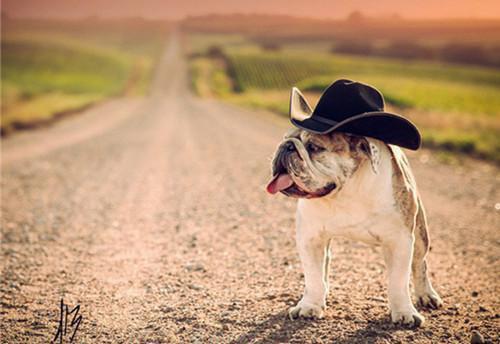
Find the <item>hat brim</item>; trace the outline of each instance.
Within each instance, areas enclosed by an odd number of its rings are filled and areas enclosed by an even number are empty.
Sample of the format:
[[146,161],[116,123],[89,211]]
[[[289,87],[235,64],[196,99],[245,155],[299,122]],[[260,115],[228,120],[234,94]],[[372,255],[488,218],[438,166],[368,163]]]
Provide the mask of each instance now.
[[297,127],[310,132],[318,134],[326,134],[335,131],[343,132],[356,135],[371,137],[392,144],[413,150],[417,150],[421,144],[421,138],[418,130],[414,124],[405,118],[395,114],[384,112],[369,112],[358,115],[349,118],[336,124],[327,124],[314,119],[314,116],[302,120],[291,117],[291,122]]

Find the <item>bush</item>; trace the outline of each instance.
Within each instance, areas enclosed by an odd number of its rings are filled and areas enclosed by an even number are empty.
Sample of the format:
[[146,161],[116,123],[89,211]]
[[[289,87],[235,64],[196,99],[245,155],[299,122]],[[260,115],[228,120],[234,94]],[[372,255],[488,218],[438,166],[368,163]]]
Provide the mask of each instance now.
[[225,56],[223,49],[219,46],[215,45],[211,45],[207,50],[206,55],[211,58],[224,58]]
[[277,51],[281,50],[281,46],[277,42],[269,41],[265,41],[260,43],[260,46],[263,50],[268,51]]

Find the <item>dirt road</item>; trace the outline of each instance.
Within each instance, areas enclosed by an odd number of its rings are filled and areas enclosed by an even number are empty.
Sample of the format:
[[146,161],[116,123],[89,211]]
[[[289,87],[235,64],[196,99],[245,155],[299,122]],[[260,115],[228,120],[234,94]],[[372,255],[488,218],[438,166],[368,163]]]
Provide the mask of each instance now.
[[[426,326],[417,330],[400,329],[389,324],[383,262],[378,249],[342,240],[333,243],[331,290],[325,319],[314,321],[289,321],[285,311],[301,297],[303,280],[294,241],[293,216],[294,202],[281,196],[271,197],[264,192],[270,156],[289,123],[270,114],[247,111],[213,101],[196,99],[188,93],[185,67],[175,38],[168,46],[154,82],[152,96],[144,100],[114,100],[47,129],[17,135],[2,142],[2,253],[0,342],[6,343],[48,343],[57,334],[60,298],[71,308],[79,305],[83,319],[75,335],[75,343],[184,343],[313,342],[317,343],[386,342],[469,342],[472,329],[476,329],[489,341],[498,342],[500,214],[500,170],[488,164],[472,160],[459,167],[439,163],[428,150],[410,156],[429,215],[433,242],[430,263],[434,284],[444,300],[445,308],[432,312],[424,311]],[[77,326],[68,324],[67,341]]]

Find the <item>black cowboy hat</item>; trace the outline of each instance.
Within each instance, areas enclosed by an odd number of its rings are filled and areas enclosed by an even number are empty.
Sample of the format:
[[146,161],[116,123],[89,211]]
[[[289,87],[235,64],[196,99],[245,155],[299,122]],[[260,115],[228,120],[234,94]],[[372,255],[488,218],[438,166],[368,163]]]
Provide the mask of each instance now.
[[418,149],[422,141],[418,130],[414,124],[404,117],[384,111],[384,100],[382,94],[373,87],[362,83],[344,79],[340,79],[331,84],[323,93],[317,105],[313,111],[298,88],[292,88],[290,103],[290,120],[296,126],[307,131],[319,134],[325,134],[333,131],[337,131],[375,138],[387,143],[414,150]]

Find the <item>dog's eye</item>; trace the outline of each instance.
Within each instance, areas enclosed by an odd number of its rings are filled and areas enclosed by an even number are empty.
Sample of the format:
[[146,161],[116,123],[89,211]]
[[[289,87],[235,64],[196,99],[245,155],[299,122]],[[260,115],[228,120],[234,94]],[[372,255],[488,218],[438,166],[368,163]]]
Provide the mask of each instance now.
[[320,147],[313,143],[312,142],[308,142],[306,145],[306,148],[308,152],[312,153],[319,152],[325,149],[324,148]]

